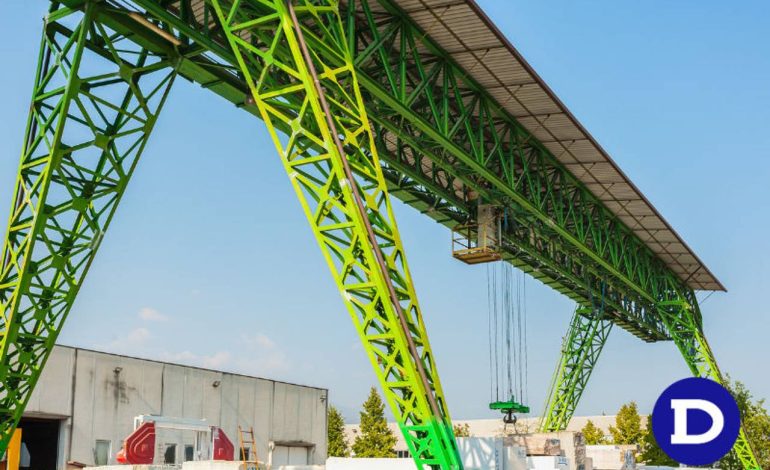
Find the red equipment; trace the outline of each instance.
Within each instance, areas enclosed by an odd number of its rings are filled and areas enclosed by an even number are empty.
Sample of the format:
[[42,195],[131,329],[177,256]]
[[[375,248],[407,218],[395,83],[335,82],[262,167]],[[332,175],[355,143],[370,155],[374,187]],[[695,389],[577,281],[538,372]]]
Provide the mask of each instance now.
[[145,422],[129,436],[125,440],[123,446],[116,456],[117,462],[121,464],[144,464],[149,465],[154,463],[155,447],[155,426],[153,422]]
[[[148,415],[141,415],[134,419],[134,431],[125,440],[123,446],[116,456],[116,461],[120,464],[144,465],[177,463],[177,450],[182,448],[183,444],[165,438],[161,441],[164,446],[173,446],[173,461],[167,461],[169,456],[161,450],[156,456],[156,443],[159,435],[179,436],[179,431],[194,433],[196,445],[193,454],[193,460],[218,460],[233,461],[235,456],[234,446],[222,429],[218,427],[208,425],[205,420],[194,420]],[[163,431],[173,431],[171,434]]]

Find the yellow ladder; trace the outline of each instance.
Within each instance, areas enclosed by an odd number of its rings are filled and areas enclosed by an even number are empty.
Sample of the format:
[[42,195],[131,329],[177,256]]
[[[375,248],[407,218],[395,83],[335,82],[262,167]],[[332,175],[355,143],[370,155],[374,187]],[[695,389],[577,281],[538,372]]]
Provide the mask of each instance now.
[[[253,469],[259,469],[258,462],[255,434],[252,426],[247,430],[238,425],[239,441],[239,456],[241,461],[247,464],[253,464]],[[252,465],[247,465],[247,468],[252,468]],[[254,459],[250,458],[253,453]]]

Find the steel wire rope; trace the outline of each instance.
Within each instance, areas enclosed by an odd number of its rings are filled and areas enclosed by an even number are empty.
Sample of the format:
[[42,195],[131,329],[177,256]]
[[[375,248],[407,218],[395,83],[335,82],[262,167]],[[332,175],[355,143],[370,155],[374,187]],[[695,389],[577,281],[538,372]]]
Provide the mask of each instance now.
[[491,265],[486,265],[487,294],[488,333],[489,363],[490,389],[490,401],[494,400],[495,391],[494,390],[495,387],[493,374],[495,374],[493,363],[493,344],[492,311],[491,307],[492,299],[492,288],[490,283],[491,275],[490,276]]
[[514,313],[512,307],[510,270],[506,264],[502,267],[503,287],[503,314],[505,315],[506,327],[505,331],[506,337],[505,348],[506,364],[505,371],[507,378],[507,383],[506,398],[512,397],[515,385],[516,376],[512,374],[512,364],[515,364],[515,357],[512,353],[515,340],[513,336],[513,329]]
[[524,314],[524,365],[525,371],[524,378],[525,382],[524,393],[525,393],[524,400],[525,405],[529,403],[529,395],[528,380],[529,376],[528,369],[528,311],[527,304],[526,281],[526,275],[521,272],[522,282],[522,291]]

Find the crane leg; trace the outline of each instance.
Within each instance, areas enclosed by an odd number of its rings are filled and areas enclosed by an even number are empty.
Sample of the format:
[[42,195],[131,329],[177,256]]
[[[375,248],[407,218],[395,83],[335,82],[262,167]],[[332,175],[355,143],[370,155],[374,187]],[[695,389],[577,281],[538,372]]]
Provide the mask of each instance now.
[[[45,21],[34,88],[6,236],[0,260],[0,456],[5,451],[96,252],[151,132],[175,76],[173,62],[130,44],[123,37],[96,21],[97,3],[92,1],[80,12],[54,4]],[[88,68],[80,66],[83,60],[89,60]]]
[[581,397],[608,337],[613,325],[611,321],[602,318],[599,313],[578,308],[573,316],[568,333],[564,339],[561,358],[556,370],[549,393],[542,421],[540,427],[543,432],[557,431],[566,429]]
[[[718,366],[714,355],[703,333],[701,317],[698,305],[693,295],[691,295],[692,302],[682,299],[672,301],[662,302],[658,305],[658,310],[674,342],[681,353],[694,376],[713,380],[724,385],[724,378]],[[747,437],[743,425],[738,438],[732,450],[746,470],[759,470],[760,466]]]
[[219,22],[249,86],[252,100],[246,105],[255,105],[266,123],[288,175],[382,387],[385,395],[419,469],[461,469],[459,458],[442,389],[405,256],[353,64],[346,30],[342,23],[336,0],[239,2],[230,0],[212,0]]

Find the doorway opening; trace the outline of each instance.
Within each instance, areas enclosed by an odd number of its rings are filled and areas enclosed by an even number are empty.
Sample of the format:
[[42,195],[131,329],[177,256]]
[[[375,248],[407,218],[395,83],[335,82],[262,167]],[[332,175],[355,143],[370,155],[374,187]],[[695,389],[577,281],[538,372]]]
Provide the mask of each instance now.
[[26,446],[30,459],[30,467],[21,467],[27,470],[51,470],[57,468],[58,461],[59,437],[61,421],[49,419],[23,418],[18,426],[22,431],[22,443]]

